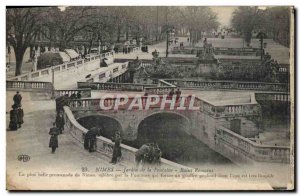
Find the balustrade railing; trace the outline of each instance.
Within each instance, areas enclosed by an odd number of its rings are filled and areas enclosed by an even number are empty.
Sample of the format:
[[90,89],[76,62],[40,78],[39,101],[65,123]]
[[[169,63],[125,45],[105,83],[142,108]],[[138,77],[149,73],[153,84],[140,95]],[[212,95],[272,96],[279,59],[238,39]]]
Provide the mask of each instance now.
[[258,101],[274,101],[289,102],[290,100],[290,94],[288,93],[255,93],[255,99]]
[[90,82],[77,82],[77,87],[80,88],[90,88],[94,90],[107,90],[126,91],[144,91],[145,87],[155,86],[153,85],[142,84],[124,83],[112,83]]
[[68,95],[69,97],[74,94],[76,95],[77,98],[78,94],[80,94],[82,98],[87,98],[91,97],[91,89],[87,88],[89,89],[67,89],[59,90],[55,90],[54,94],[55,98],[58,97]]
[[[174,101],[174,110],[181,106],[187,110],[191,107],[199,107],[200,111],[209,115],[215,118],[219,118],[243,116],[255,116],[260,115],[260,107],[257,103],[250,104],[228,105],[221,106],[217,106],[207,102],[195,97],[192,104],[191,102],[192,96],[178,96]],[[103,106],[111,108],[108,110],[113,110],[116,104],[117,97],[113,97],[111,98],[85,99],[78,99],[70,100],[69,106],[74,110],[104,110]],[[127,102],[123,103],[124,99],[120,100],[121,104],[119,104],[117,108],[120,110],[125,110],[129,109],[132,102],[137,103],[140,102],[136,99],[140,99],[142,106],[144,110],[148,100],[149,101],[153,102],[155,98],[148,96],[142,96],[137,98],[129,97]],[[152,109],[159,109],[162,104],[163,96],[159,96],[159,100],[156,104],[151,104],[149,108]],[[171,105],[170,103],[164,103],[164,109],[166,110],[170,109]],[[168,101],[172,100],[172,96],[167,96]],[[130,109],[142,109],[137,106]]]
[[176,86],[161,86],[157,87],[145,87],[144,89],[145,93],[149,94],[150,96],[150,94],[165,95],[169,94],[171,91],[175,92]]
[[[91,56],[84,59],[80,59],[75,61],[69,62],[62,64],[39,70],[38,71],[26,73],[21,75],[9,78],[7,79],[11,80],[15,80],[22,81],[33,79],[34,80],[35,78],[47,75],[49,75],[52,73],[52,69],[54,72],[58,72],[63,71],[69,69],[73,69],[77,67],[84,66],[84,63],[82,62],[87,62],[94,61],[98,59],[99,59],[99,55],[94,55],[96,56]],[[102,54],[105,57],[114,55],[113,52],[110,52]]]
[[233,151],[238,151],[242,155],[253,160],[257,161],[266,162],[270,161],[271,162],[277,162],[288,163],[290,159],[290,148],[283,146],[276,146],[259,144],[241,136],[224,127],[217,127],[216,132],[216,136],[215,140],[216,144],[216,147],[218,151],[226,153],[227,156],[231,156],[232,158],[238,156]]
[[48,82],[29,81],[13,81],[7,80],[6,83],[6,87],[9,91],[9,89],[14,90],[14,89],[18,90],[18,89],[22,90],[39,91],[50,91],[54,88],[53,87],[52,83]]
[[215,118],[233,117],[244,116],[258,116],[261,114],[261,110],[260,105],[255,102],[251,103],[235,104],[236,105],[230,104],[232,105],[227,104],[223,105],[216,105],[203,100],[198,98],[195,99],[199,99],[200,104],[200,111],[205,113]]
[[229,81],[200,81],[190,80],[170,79],[163,79],[166,81],[174,85],[176,85],[180,87],[194,88],[207,90],[212,89],[212,90],[219,89],[245,90],[266,91],[289,92],[289,84],[287,83],[270,83],[250,82]]
[[[139,97],[129,97],[127,101],[123,98],[119,100],[115,97],[111,97],[92,99],[73,99],[69,100],[69,104],[68,104],[72,111],[85,110],[83,111],[90,110],[96,111],[107,110],[129,110],[160,109],[162,106],[163,97],[159,95],[159,101],[155,104],[155,97],[149,96],[141,96]],[[191,102],[191,96],[182,96],[175,99],[174,104],[169,103],[165,102],[163,106],[164,110],[176,110],[179,106],[181,110],[188,110],[190,106]],[[195,99],[192,106],[194,107],[199,106],[199,99]],[[172,100],[172,97],[167,97],[166,100],[168,101]],[[149,108],[146,108],[148,102],[154,103],[149,105]],[[137,103],[142,105],[137,106]],[[180,107],[185,107],[184,109]]]

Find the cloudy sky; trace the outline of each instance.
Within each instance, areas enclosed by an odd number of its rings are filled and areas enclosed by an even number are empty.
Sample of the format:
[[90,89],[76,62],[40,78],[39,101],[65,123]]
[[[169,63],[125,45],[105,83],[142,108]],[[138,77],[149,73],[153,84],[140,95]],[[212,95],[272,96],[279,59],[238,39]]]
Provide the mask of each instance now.
[[[221,26],[230,26],[230,24],[232,13],[237,7],[223,6],[213,6],[215,7],[211,7],[213,11],[217,13],[218,15],[218,19],[221,24]],[[59,6],[59,9],[62,11],[64,11],[66,6]]]
[[237,7],[221,6],[223,7],[211,7],[213,11],[217,13],[218,15],[218,19],[221,24],[221,26],[230,26],[231,17],[233,12]]

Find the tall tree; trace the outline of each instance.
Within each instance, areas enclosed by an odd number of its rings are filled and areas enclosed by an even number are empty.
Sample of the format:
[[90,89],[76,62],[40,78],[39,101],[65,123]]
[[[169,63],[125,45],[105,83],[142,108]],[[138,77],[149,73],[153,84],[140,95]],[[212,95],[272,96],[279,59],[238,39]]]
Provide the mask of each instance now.
[[[63,12],[57,8],[49,9],[47,13],[46,12],[46,17],[42,27],[47,27],[50,31],[57,34],[51,38],[51,34],[47,34],[46,32],[42,31],[45,37],[49,39],[55,39],[55,41],[59,43],[60,50],[64,50],[67,46],[68,42],[69,44],[79,32],[87,28],[92,26],[91,22],[94,20],[89,20],[94,17],[94,8],[87,6],[83,7],[67,7]],[[56,29],[53,32],[52,29]]]
[[202,38],[202,33],[217,29],[219,25],[219,23],[217,19],[217,14],[212,11],[210,7],[205,7],[187,6],[189,7],[185,7],[181,8],[182,19],[181,23],[184,24],[189,31],[190,33],[190,41],[193,46],[198,40]]
[[238,7],[233,13],[232,19],[231,21],[233,28],[242,33],[245,41],[246,41],[247,45],[249,45],[251,41],[252,36],[252,32],[255,28],[261,19],[261,17],[258,7],[242,6],[243,7]]
[[44,8],[9,8],[9,6],[6,10],[6,30],[7,40],[12,46],[15,52],[16,65],[15,76],[22,74],[22,64],[24,55],[27,48],[31,45],[41,26],[41,17],[40,17],[43,12]]
[[281,7],[275,7],[267,8],[265,11],[265,21],[263,25],[265,28],[265,33],[275,40],[289,48],[290,40],[290,28],[291,8],[289,7],[283,7],[279,6]]

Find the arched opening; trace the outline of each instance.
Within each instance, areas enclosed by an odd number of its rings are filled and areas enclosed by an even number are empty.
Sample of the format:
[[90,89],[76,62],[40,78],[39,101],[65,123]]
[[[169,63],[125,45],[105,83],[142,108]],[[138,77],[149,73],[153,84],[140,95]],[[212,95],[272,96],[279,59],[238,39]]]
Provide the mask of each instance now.
[[203,143],[193,136],[189,134],[189,121],[184,117],[178,114],[174,113],[168,113],[165,112],[161,113],[154,114],[146,118],[139,124],[138,129],[138,133],[136,141],[124,141],[127,145],[132,146],[136,148],[140,148],[144,144],[153,142],[157,143],[159,147],[162,151],[162,157],[175,162],[186,165],[192,166],[201,163],[208,163],[217,164],[232,163],[226,158],[225,158],[216,152],[210,149],[207,145]]
[[120,123],[115,119],[107,116],[97,115],[90,115],[92,116],[88,116],[77,119],[78,123],[80,124],[87,129],[91,129],[93,127],[98,127],[102,129],[101,134],[102,136],[110,139],[114,135],[115,131],[120,131],[122,134],[122,127]]

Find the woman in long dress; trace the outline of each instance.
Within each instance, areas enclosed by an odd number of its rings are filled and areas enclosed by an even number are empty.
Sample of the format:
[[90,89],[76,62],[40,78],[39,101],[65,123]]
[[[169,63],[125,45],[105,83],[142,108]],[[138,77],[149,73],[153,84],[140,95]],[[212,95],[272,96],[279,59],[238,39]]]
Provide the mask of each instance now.
[[53,125],[54,125],[51,129],[50,127],[49,135],[52,137],[50,137],[49,146],[52,150],[53,155],[54,154],[56,150],[57,147],[58,149],[58,139],[59,131],[55,126],[55,122]]

